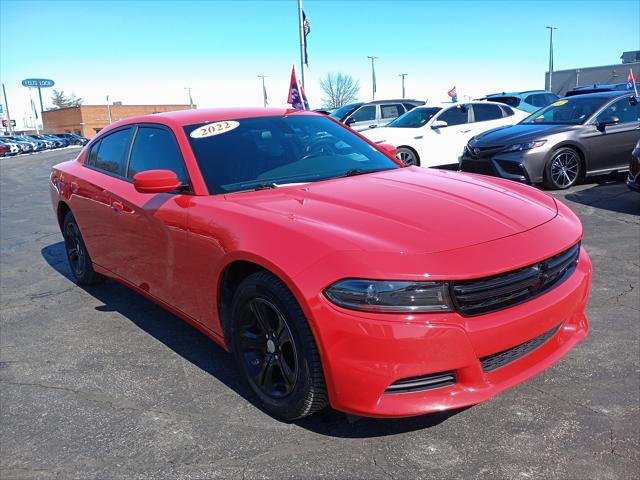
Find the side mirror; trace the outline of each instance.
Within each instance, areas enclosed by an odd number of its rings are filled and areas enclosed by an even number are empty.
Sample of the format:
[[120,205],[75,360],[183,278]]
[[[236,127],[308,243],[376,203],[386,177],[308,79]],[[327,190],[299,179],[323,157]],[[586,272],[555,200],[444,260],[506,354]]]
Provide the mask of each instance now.
[[140,172],[133,176],[134,186],[139,193],[164,193],[173,191],[181,187],[181,183],[178,178],[175,172],[168,170],[147,170],[149,171]]
[[357,122],[356,121],[355,118],[351,117],[347,119],[346,119],[345,123],[348,127],[349,126],[353,124]]
[[614,116],[608,116],[599,121],[595,124],[597,129],[600,131],[604,131],[606,127],[606,126],[611,125],[618,124],[620,120],[619,119],[618,117]]
[[434,129],[443,128],[448,126],[448,124],[446,121],[440,120],[436,120],[431,124],[431,128]]
[[380,143],[382,144],[378,144],[378,148],[382,150],[385,153],[391,156],[395,157],[397,152],[397,148],[393,145],[388,143]]

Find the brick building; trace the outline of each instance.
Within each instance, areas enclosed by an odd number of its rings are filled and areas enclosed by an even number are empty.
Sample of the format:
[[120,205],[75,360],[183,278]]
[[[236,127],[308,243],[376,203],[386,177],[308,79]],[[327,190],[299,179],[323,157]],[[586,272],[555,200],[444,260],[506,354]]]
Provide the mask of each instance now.
[[[48,133],[76,133],[91,138],[103,128],[109,124],[108,115],[108,109],[106,105],[82,105],[78,107],[71,107],[46,111],[42,113],[44,131]],[[190,109],[190,105],[182,104],[175,105],[110,105],[112,122],[131,117],[142,115],[169,111]]]

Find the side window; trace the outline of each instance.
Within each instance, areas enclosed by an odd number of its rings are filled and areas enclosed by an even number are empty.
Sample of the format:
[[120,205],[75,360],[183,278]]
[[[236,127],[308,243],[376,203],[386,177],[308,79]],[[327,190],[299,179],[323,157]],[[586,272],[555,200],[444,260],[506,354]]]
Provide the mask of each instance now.
[[360,108],[355,112],[351,116],[356,122],[369,121],[375,120],[376,116],[376,105],[368,105]]
[[127,176],[131,179],[137,173],[149,170],[162,169],[166,169],[175,172],[182,184],[187,184],[187,176],[185,166],[176,140],[171,132],[160,128],[146,127],[140,127],[137,132],[131,154]]
[[473,104],[474,117],[474,121],[477,122],[487,121],[502,118],[503,116],[501,108],[497,105],[487,104]]
[[525,104],[526,103],[540,108],[547,105],[546,96],[545,94],[532,94],[528,96],[524,99]]
[[381,105],[381,119],[392,119],[397,117],[404,113],[404,110],[400,104],[389,104],[385,105]]
[[125,175],[127,157],[131,139],[132,131],[130,127],[104,136],[100,141],[94,166],[107,172],[116,174],[121,176]]
[[617,101],[608,107],[596,117],[598,121],[605,119],[607,117],[615,117],[619,118],[620,123],[628,123],[640,121],[640,104],[630,105],[628,96]]
[[468,123],[468,119],[469,109],[465,106],[457,106],[448,109],[441,114],[437,119],[447,122],[448,126],[460,125],[463,124]]
[[88,154],[87,155],[86,164],[95,166],[97,155],[98,150],[100,145],[100,141],[97,141],[91,148]]
[[506,117],[514,115],[515,111],[514,113],[513,109],[507,106],[501,106],[501,107],[504,112],[504,117]]

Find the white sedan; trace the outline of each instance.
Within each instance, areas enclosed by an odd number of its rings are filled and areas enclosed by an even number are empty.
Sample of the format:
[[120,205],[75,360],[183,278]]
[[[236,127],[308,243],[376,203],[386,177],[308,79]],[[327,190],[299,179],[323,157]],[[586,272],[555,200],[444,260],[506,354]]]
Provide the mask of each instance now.
[[484,101],[480,102],[455,103],[444,103],[439,106],[429,106],[417,107],[402,115],[384,127],[359,132],[376,143],[388,143],[397,147],[397,157],[406,164],[427,167],[439,167],[450,168],[458,165],[458,158],[462,153],[465,146],[472,137],[487,130],[498,127],[515,124],[531,114],[515,109],[500,103]]

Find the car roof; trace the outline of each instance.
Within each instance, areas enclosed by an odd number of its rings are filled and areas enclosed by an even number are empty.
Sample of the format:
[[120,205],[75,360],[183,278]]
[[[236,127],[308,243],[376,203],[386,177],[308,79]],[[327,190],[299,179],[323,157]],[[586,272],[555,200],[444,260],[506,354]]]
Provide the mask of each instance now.
[[374,100],[369,102],[365,102],[365,104],[375,104],[392,103],[390,102],[397,103],[416,103],[422,105],[426,103],[426,102],[420,100],[412,99],[386,99],[384,100]]
[[564,97],[567,98],[580,97],[580,98],[584,97],[607,98],[611,98],[627,96],[633,96],[634,92],[629,90],[625,91],[617,90],[609,90],[605,91],[601,91],[577,95],[573,95],[569,97]]
[[208,122],[213,122],[232,119],[241,119],[259,117],[295,115],[308,115],[325,116],[316,112],[293,109],[281,108],[221,108],[217,109],[200,109],[182,110],[163,112],[127,118],[111,125],[121,125],[133,123],[139,123],[147,121],[154,123],[159,119],[165,120],[166,122],[184,126],[189,125]]
[[495,93],[489,94],[482,98],[487,98],[497,96],[516,96],[535,93],[548,93],[552,94],[554,93],[549,91],[543,90],[526,90],[528,91],[512,92],[507,92]]

